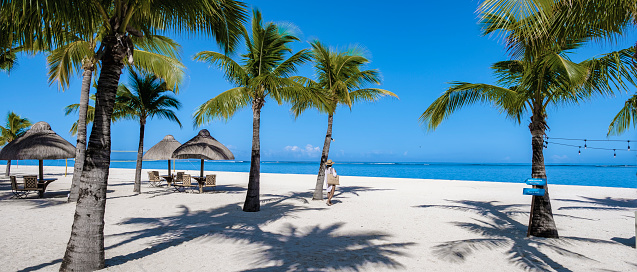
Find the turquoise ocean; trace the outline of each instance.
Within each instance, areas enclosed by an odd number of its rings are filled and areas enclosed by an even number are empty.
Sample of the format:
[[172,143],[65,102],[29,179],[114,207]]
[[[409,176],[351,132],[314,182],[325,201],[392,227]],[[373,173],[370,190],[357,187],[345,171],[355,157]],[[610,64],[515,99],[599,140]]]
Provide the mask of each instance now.
[[[461,180],[522,183],[531,176],[531,164],[487,164],[453,163],[403,162],[372,163],[366,162],[340,162],[334,166],[340,176],[358,176],[426,179]],[[549,184],[596,186],[632,188],[637,188],[637,165],[554,165],[548,164],[546,168]],[[318,162],[262,161],[261,166],[261,173],[318,174]],[[205,171],[249,172],[250,161],[205,161]],[[176,160],[173,169],[182,170],[200,170],[200,160]],[[113,158],[111,164],[111,168],[122,168],[135,169],[135,160],[120,160]],[[143,169],[167,169],[167,161],[143,161]],[[44,162],[44,166],[66,166],[66,160],[49,160]],[[26,160],[17,162],[20,165],[37,165],[37,161]],[[73,160],[68,160],[69,171],[72,171]],[[5,164],[5,160],[0,163]],[[13,161],[14,166],[17,161]]]

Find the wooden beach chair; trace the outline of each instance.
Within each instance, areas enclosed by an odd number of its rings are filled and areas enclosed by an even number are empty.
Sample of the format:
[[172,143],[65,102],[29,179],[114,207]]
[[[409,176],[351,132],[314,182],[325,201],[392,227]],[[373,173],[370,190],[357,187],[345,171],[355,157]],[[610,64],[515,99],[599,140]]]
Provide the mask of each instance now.
[[163,179],[159,176],[159,172],[157,171],[148,171],[149,179],[149,187],[157,187],[161,186],[162,180]]
[[212,175],[206,175],[205,183],[204,183],[203,187],[212,187],[213,189],[214,190],[216,186],[216,175],[214,174],[210,174]]
[[24,187],[24,183],[17,183],[16,176],[12,176],[14,175],[10,176],[11,185],[12,193],[13,193],[15,198],[24,198],[28,194],[28,190],[27,192]]
[[192,184],[192,179],[191,175],[187,174],[182,174],[182,182],[180,183],[174,183],[174,185],[177,191],[181,192],[185,192],[186,190],[190,188],[192,192],[193,187],[199,186],[196,184]]
[[[12,181],[12,190],[17,197],[21,198],[25,198],[31,192],[38,192],[41,197],[44,190],[44,188],[39,186],[38,179],[36,175],[30,175],[28,176],[24,176],[23,179],[24,183],[23,184],[24,188],[19,188],[19,187],[16,181],[15,184],[15,188],[14,186],[15,176],[13,176]],[[14,192],[18,192],[18,194],[17,194]]]

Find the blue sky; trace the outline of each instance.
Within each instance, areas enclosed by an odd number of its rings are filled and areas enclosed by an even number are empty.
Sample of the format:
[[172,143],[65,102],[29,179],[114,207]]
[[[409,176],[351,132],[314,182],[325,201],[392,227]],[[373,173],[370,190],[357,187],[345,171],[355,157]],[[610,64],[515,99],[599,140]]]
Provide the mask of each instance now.
[[[265,21],[293,23],[299,29],[301,41],[293,45],[294,52],[309,47],[308,41],[317,40],[340,49],[356,44],[366,48],[372,61],[367,68],[380,70],[384,81],[380,87],[396,93],[401,99],[385,98],[375,103],[356,104],[352,109],[340,108],[336,111],[330,158],[336,161],[396,161],[494,163],[529,163],[531,158],[530,134],[527,127],[528,115],[522,125],[507,119],[489,105],[476,105],[462,109],[443,122],[436,131],[429,132],[419,124],[418,119],[427,106],[445,90],[451,81],[495,83],[489,67],[492,63],[509,59],[498,37],[481,36],[475,11],[479,1],[412,2],[408,4],[390,5],[383,1],[246,1],[261,10]],[[47,83],[45,56],[21,56],[15,71],[0,74],[4,102],[0,104],[0,114],[13,111],[33,121],[47,121],[58,134],[75,144],[75,139],[68,131],[77,116],[64,116],[63,107],[79,101],[80,78],[75,76],[69,89],[63,92]],[[146,127],[145,149],[149,148],[170,133],[182,143],[195,136],[199,128],[192,127],[192,114],[197,106],[231,87],[216,68],[191,60],[194,54],[203,50],[219,50],[214,43],[206,38],[170,35],[182,45],[182,59],[188,69],[187,77],[178,96],[183,105],[178,115],[185,127],[159,119],[150,120]],[[261,137],[262,161],[310,161],[319,159],[327,124],[327,116],[310,110],[297,119],[289,112],[289,105],[280,105],[268,100],[262,112]],[[549,137],[605,139],[608,125],[630,94],[635,92],[634,87],[629,94],[619,93],[613,98],[599,98],[578,106],[565,106],[548,111]],[[227,122],[215,121],[201,128],[209,129],[212,135],[231,149],[238,160],[249,160],[252,134],[251,110],[247,107]],[[635,164],[635,152],[618,152],[614,159],[613,151],[583,150],[579,156],[576,148],[550,145],[545,151],[546,163],[592,163]],[[112,126],[113,150],[137,150],[139,125],[133,121],[121,121]],[[602,53],[625,48],[637,42],[637,36],[633,30],[614,44],[591,44],[571,55],[574,60],[582,60]],[[588,146],[624,149],[627,143],[589,143]],[[637,149],[637,138],[634,129],[621,136],[607,139],[635,140],[633,150]],[[300,68],[299,75],[314,76],[310,64]],[[584,142],[563,142],[580,146]],[[127,75],[123,73],[122,82],[126,81]]]

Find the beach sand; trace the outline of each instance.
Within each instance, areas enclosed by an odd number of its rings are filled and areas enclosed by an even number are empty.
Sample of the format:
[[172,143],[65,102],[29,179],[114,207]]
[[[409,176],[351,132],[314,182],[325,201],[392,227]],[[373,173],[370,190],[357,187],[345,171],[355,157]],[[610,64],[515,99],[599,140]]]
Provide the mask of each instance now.
[[[525,184],[486,182],[358,177],[342,176],[332,206],[311,199],[316,177],[312,175],[280,174],[261,174],[261,211],[257,213],[242,213],[248,177],[248,173],[216,172],[218,185],[215,191],[207,188],[205,193],[176,193],[166,189],[148,187],[145,168],[141,195],[132,194],[134,169],[111,169],[105,220],[106,271],[450,271],[637,271],[637,251],[635,247],[635,213],[637,205],[637,189],[554,185],[550,185],[553,210],[561,239],[526,238],[530,197],[521,194]],[[0,234],[0,271],[58,271],[70,233],[75,205],[66,202],[71,176],[64,176],[65,167],[44,167],[48,177],[60,178],[49,186],[44,198],[12,199],[8,178],[0,177]],[[12,175],[37,174],[37,166],[12,167]]]

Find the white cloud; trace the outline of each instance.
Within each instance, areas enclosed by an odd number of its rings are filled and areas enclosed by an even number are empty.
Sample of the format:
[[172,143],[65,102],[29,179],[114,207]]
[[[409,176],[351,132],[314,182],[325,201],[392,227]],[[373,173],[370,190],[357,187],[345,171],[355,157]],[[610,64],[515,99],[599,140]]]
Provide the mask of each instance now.
[[304,147],[294,146],[288,146],[284,147],[284,150],[290,152],[296,153],[299,155],[303,156],[314,157],[320,155],[321,150],[320,147],[315,147],[310,144],[308,144]]

